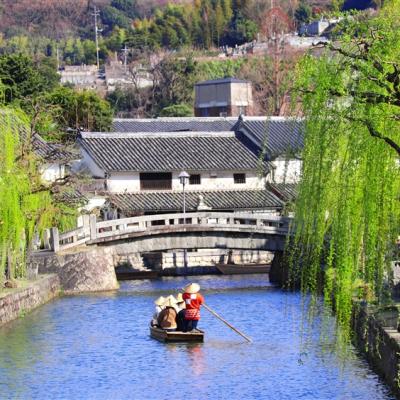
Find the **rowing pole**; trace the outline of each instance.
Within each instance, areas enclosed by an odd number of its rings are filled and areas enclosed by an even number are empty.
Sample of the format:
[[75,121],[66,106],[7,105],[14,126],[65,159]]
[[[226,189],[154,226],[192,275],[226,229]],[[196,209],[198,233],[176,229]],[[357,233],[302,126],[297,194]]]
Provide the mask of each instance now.
[[252,339],[251,339],[234,327],[230,324],[224,319],[220,316],[208,306],[207,305],[203,303],[204,308],[206,309],[212,314],[220,320],[237,333],[244,338],[249,342],[252,342]]

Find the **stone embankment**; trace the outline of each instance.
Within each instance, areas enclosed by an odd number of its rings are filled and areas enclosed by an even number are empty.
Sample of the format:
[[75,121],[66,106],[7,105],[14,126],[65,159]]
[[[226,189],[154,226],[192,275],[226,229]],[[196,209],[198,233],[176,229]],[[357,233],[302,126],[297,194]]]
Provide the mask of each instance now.
[[120,288],[115,275],[114,258],[115,253],[111,247],[93,247],[91,248],[83,248],[79,251],[59,253],[47,252],[39,252],[32,254],[28,264],[31,271],[31,275],[53,273],[58,274],[63,291],[67,294],[73,293],[114,290]]
[[23,315],[28,312],[58,296],[61,290],[60,280],[57,274],[51,274],[38,277],[38,279],[29,283],[26,287],[14,290],[7,294],[0,294],[0,325],[4,324]]

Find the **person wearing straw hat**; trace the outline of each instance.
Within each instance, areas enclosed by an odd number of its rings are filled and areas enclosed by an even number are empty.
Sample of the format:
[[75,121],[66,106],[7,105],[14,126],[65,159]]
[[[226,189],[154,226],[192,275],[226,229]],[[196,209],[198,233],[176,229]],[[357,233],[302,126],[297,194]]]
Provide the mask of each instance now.
[[176,309],[178,314],[176,319],[177,325],[177,330],[182,332],[185,328],[185,312],[186,308],[185,301],[183,297],[182,293],[179,293],[176,298]]
[[176,299],[171,295],[166,298],[166,300],[164,303],[164,308],[159,314],[157,320],[158,326],[163,329],[167,331],[175,331],[177,327],[176,319],[177,315],[177,312],[175,308],[176,304]]
[[186,308],[185,313],[185,326],[184,331],[189,331],[197,329],[197,325],[200,318],[200,308],[204,301],[204,297],[199,293],[200,289],[200,285],[196,283],[189,283],[184,289],[183,298],[185,301]]
[[162,310],[164,308],[164,304],[166,300],[166,298],[162,296],[161,296],[155,300],[154,303],[156,305],[155,309],[155,313],[153,314],[153,318],[151,324],[153,326],[157,325],[157,319],[159,314]]

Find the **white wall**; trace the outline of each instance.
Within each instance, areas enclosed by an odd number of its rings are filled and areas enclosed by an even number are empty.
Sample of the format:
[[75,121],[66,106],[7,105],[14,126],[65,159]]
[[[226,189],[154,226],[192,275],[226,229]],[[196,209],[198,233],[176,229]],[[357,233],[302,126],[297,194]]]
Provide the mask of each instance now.
[[45,183],[49,183],[54,182],[58,179],[62,179],[65,175],[65,166],[61,164],[57,163],[53,163],[49,164],[44,164],[40,169],[41,174],[41,178]]
[[[210,172],[202,172],[190,171],[191,174],[201,174],[201,185],[193,185],[187,184],[186,189],[188,191],[199,191],[227,189],[233,190],[248,189],[262,189],[265,185],[265,178],[261,177],[254,171],[219,171],[214,173]],[[107,180],[107,186],[109,191],[114,192],[136,192],[140,191],[140,182],[139,173],[132,172],[128,173],[119,172],[110,174]],[[183,189],[178,176],[180,172],[172,172],[172,191],[180,191]],[[246,173],[246,184],[234,184],[233,173]],[[215,174],[215,177],[210,176]]]
[[283,160],[285,159],[277,159],[273,161],[273,165],[276,167],[273,173],[273,176],[269,175],[273,182],[278,183],[298,183],[300,179],[302,161],[297,159]]
[[140,184],[139,173],[131,172],[126,173],[122,172],[116,173],[110,173],[107,179],[107,189],[112,192],[135,192],[140,191]]

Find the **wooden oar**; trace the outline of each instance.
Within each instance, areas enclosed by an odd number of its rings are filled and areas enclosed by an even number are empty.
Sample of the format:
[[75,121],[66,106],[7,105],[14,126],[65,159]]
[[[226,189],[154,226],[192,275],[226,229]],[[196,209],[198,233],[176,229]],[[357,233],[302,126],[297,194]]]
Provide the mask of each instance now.
[[230,324],[224,319],[220,316],[208,306],[207,305],[203,303],[204,308],[206,309],[212,314],[224,323],[230,328],[247,340],[248,342],[252,342],[252,340],[237,329]]

